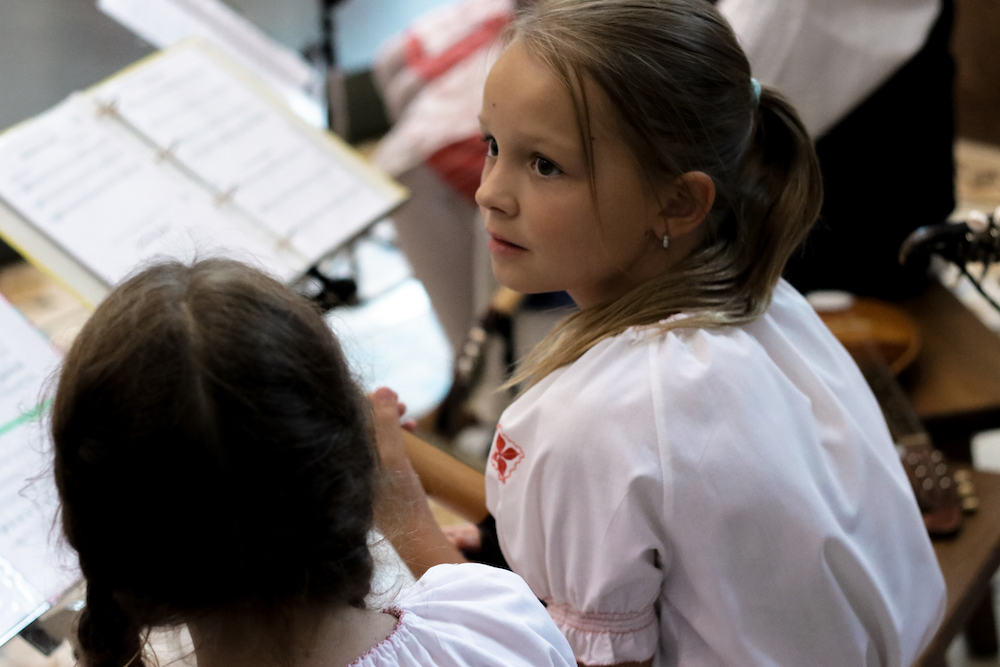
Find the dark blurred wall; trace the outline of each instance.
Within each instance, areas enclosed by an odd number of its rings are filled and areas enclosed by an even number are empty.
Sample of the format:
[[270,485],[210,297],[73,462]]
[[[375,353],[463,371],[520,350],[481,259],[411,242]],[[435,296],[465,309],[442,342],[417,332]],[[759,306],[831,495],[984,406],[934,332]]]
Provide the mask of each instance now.
[[952,49],[956,62],[956,112],[957,128],[959,136],[1000,145],[1000,0],[956,0],[956,19],[952,43]]
[[[0,0],[0,130],[42,112],[74,91],[94,84],[152,51],[150,46],[96,8],[96,0]],[[225,0],[233,7],[278,40],[298,51],[318,39],[318,0]]]
[[98,11],[93,0],[0,0],[0,129],[37,114],[60,101],[73,91],[94,84],[152,50],[146,44]]

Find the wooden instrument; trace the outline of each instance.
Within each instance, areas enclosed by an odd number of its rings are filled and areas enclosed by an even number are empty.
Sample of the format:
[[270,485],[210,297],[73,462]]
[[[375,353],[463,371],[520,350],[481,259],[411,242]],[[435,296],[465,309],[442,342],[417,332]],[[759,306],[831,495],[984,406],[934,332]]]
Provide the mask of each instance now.
[[509,367],[514,364],[512,315],[520,308],[525,296],[501,285],[493,295],[486,313],[470,331],[466,341],[456,358],[453,384],[437,411],[433,430],[444,437],[452,438],[463,428],[477,421],[466,412],[466,404],[482,373],[487,347],[492,337],[502,340],[504,347],[504,360]]
[[461,462],[439,449],[404,430],[404,444],[407,455],[416,472],[427,495],[433,498],[451,512],[473,523],[480,524],[488,515],[485,496],[485,478],[483,474]]
[[905,313],[889,304],[873,299],[848,297],[843,307],[829,309],[817,308],[819,315],[859,365],[881,408],[923,515],[925,524],[931,537],[955,535],[961,527],[963,512],[973,512],[979,506],[967,471],[953,471],[940,451],[934,448],[930,438],[895,377],[915,359],[921,346],[918,327]]

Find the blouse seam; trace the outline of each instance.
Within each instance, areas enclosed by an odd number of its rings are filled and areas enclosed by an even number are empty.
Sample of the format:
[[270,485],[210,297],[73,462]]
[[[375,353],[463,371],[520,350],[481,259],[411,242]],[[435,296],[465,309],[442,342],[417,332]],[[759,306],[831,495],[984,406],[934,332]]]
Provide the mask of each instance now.
[[[675,489],[672,462],[672,444],[669,433],[669,425],[664,422],[664,416],[659,408],[665,403],[664,390],[660,378],[656,372],[658,359],[656,346],[652,346],[648,352],[649,367],[647,376],[654,417],[653,421],[659,462],[662,520],[661,525],[665,534],[669,534],[669,528],[674,520],[674,509]],[[664,546],[666,553],[660,555],[663,560],[661,567],[665,574],[673,554],[668,541]]]
[[621,630],[601,629],[587,628],[576,625],[570,622],[561,622],[560,625],[582,633],[591,634],[602,634],[622,636],[639,633],[656,624],[656,622],[655,617],[641,627],[628,630]]
[[382,609],[381,612],[390,614],[396,617],[396,623],[390,634],[385,637],[363,654],[347,665],[347,667],[354,667],[363,661],[378,650],[385,644],[392,643],[397,635],[397,632],[402,625],[406,611],[401,608],[393,606]]
[[[652,608],[638,612],[578,612],[565,604],[555,604],[549,603],[548,610],[554,621],[559,625],[565,626],[581,632],[593,634],[603,634],[622,635],[633,634],[643,631],[657,622]],[[638,621],[647,620],[642,626],[625,629],[620,629],[602,626],[602,622],[606,622],[610,625],[623,625],[630,621]],[[588,625],[587,621],[594,621]]]

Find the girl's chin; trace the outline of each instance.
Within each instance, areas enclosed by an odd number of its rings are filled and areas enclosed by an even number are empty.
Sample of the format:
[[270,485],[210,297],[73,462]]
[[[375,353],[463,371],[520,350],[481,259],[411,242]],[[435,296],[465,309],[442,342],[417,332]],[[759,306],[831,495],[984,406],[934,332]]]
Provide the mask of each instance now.
[[507,288],[523,294],[529,294],[538,292],[533,288],[532,281],[524,273],[503,260],[493,256],[491,259],[491,266],[493,274],[499,284]]

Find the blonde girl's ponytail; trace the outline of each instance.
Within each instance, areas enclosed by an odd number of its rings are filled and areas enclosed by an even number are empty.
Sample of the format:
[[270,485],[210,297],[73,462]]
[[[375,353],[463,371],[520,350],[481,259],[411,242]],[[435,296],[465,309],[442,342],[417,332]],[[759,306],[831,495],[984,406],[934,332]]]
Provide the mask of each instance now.
[[[509,385],[530,386],[557,369],[576,360],[597,343],[634,326],[658,325],[664,330],[679,327],[720,327],[751,322],[765,311],[786,262],[818,216],[822,201],[822,182],[813,145],[794,109],[776,92],[754,83],[747,59],[729,25],[711,4],[702,0],[541,0],[521,13],[510,34],[561,81],[573,101],[596,204],[589,110],[599,106],[583,97],[583,81],[590,81],[604,94],[612,121],[650,186],[677,178],[688,171],[702,171],[711,177],[716,189],[716,200],[700,228],[700,244],[667,273],[641,285],[616,300],[582,310],[563,320],[525,359]],[[681,321],[662,322],[681,311],[689,316]],[[602,234],[613,235],[615,230],[601,227]]]
[[793,107],[781,95],[763,86],[760,90],[758,106],[753,115],[752,132],[744,157],[735,179],[737,191],[735,196],[736,216],[746,220],[741,227],[745,236],[736,245],[738,252],[737,265],[741,270],[748,315],[755,317],[762,313],[789,257],[804,238],[819,214],[823,198],[821,173],[812,141]]

